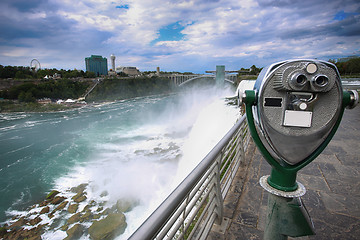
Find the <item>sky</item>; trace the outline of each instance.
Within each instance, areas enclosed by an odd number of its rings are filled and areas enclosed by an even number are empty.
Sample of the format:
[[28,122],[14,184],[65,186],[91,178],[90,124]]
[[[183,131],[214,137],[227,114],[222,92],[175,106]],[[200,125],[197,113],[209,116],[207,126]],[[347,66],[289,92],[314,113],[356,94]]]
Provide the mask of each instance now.
[[32,59],[39,59],[42,68],[73,69],[85,69],[85,57],[92,55],[100,55],[107,58],[109,69],[111,53],[116,56],[116,66],[135,66],[141,71],[155,71],[157,66],[163,71],[173,71],[203,73],[207,70],[215,70],[216,65],[225,65],[226,70],[237,70],[255,65],[260,68],[285,59],[314,58],[325,60],[334,59],[360,54],[360,1],[356,0],[232,0],[118,0],[0,0],[0,65],[29,66]]

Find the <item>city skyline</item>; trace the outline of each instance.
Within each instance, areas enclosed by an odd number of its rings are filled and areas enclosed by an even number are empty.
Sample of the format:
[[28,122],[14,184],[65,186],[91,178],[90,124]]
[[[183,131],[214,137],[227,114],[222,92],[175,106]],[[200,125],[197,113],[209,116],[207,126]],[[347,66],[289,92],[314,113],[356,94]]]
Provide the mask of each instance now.
[[133,0],[115,1],[98,1],[90,0],[72,1],[49,0],[17,1],[5,0],[0,3],[0,65],[28,66],[33,57],[40,61],[43,68],[85,69],[84,58],[91,55],[101,55],[109,60],[112,53],[116,56],[116,66],[136,66],[142,71],[153,71],[159,66],[164,71],[176,71],[200,73],[214,69],[216,65],[225,65],[227,69],[236,70],[242,67],[249,68],[252,64],[261,67],[281,60],[297,58],[315,58],[326,60],[360,54],[360,2],[353,0],[336,0],[327,2],[306,0],[300,1],[232,0],[164,1],[160,0],[148,1]]

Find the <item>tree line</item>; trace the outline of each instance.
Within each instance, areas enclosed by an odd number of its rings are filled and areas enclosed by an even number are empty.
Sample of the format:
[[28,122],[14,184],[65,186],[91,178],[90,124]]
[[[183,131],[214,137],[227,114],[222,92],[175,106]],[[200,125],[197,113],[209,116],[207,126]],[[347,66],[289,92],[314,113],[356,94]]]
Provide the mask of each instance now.
[[57,99],[78,98],[84,94],[86,90],[89,86],[89,82],[84,82],[74,81],[67,79],[61,79],[59,80],[53,80],[42,82],[38,84],[32,83],[26,83],[16,86],[0,91],[0,98],[15,100],[17,99],[21,102],[34,102],[38,99],[47,98],[53,99]]
[[[351,57],[351,58],[335,60],[336,59],[331,59],[328,61],[334,64],[335,64],[339,71],[340,75],[356,75],[360,74],[360,57]],[[248,73],[240,73],[239,75],[247,74],[250,75],[255,75],[259,74],[262,69],[263,68],[259,68],[254,65],[252,65],[249,69],[243,68],[239,69],[242,71],[248,71]]]
[[41,79],[45,77],[46,76],[53,76],[54,74],[58,74],[63,78],[80,78],[78,77],[87,78],[95,78],[96,74],[92,72],[85,72],[82,70],[67,70],[61,69],[59,70],[54,68],[52,69],[40,69],[37,71],[33,71],[30,67],[18,66],[6,66],[0,65],[0,79],[6,79],[10,78],[15,79]]
[[[106,78],[93,90],[86,100],[89,101],[94,101],[117,100],[149,95],[167,93],[171,92],[173,90],[173,86],[170,80],[165,78],[154,77],[150,78],[146,77],[140,77],[136,78],[126,78],[122,79],[112,78]],[[6,89],[0,91],[0,98],[12,100],[17,100],[20,102],[36,102],[37,99],[48,98],[56,100],[59,99],[67,99],[69,98],[76,99],[84,95],[90,86],[91,81],[75,81],[67,79],[60,79],[56,80],[42,81],[37,84],[33,82],[26,83]]]
[[331,62],[335,64],[338,69],[339,73],[342,75],[353,75],[360,74],[360,57],[352,57],[345,61],[337,61],[330,59],[329,62]]
[[262,69],[263,68],[259,68],[254,65],[253,65],[249,68],[241,68],[240,71],[243,71],[238,74],[240,75],[258,75]]

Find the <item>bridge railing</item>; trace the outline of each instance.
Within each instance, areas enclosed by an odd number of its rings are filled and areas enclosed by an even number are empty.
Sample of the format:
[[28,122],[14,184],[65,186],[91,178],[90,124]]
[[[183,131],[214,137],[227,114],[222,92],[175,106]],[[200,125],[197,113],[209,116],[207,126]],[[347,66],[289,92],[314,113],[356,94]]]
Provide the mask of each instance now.
[[210,231],[214,222],[220,224],[223,217],[223,201],[230,187],[230,185],[244,157],[250,138],[246,120],[244,115],[212,150],[167,198],[137,230],[133,234],[129,239],[205,239]]

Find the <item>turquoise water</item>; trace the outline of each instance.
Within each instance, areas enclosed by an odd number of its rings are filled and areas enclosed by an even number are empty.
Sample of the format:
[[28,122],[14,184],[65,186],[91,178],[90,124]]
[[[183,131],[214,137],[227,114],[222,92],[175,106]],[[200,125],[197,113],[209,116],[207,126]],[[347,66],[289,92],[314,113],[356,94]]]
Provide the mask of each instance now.
[[[71,111],[56,113],[31,113],[1,114],[0,119],[0,141],[1,145],[0,154],[0,220],[4,220],[5,212],[8,208],[21,209],[43,198],[45,193],[54,187],[54,181],[67,173],[76,165],[87,162],[94,151],[94,146],[99,143],[111,142],[111,132],[120,131],[128,132],[145,124],[148,115],[157,112],[161,113],[161,106],[174,100],[173,96],[136,99],[103,105],[104,106],[90,107]],[[130,136],[129,138],[117,139],[118,143],[141,139],[142,136]],[[151,116],[153,122],[157,116]]]
[[[88,183],[88,200],[102,201],[101,193],[107,191],[106,201],[111,205],[121,198],[131,198],[139,202],[139,206],[127,214],[128,228],[123,236],[131,234],[140,224],[202,158],[230,128],[236,119],[238,110],[225,104],[223,97],[224,93],[219,94],[207,91],[206,93],[192,93],[146,97],[97,105],[90,105],[86,107],[69,111],[52,113],[22,113],[0,114],[0,222],[4,222],[14,215],[25,214],[28,207],[42,200],[50,190],[56,189],[65,194],[70,188],[83,183]],[[43,239],[62,239],[67,233],[52,229],[53,233],[46,235]]]

